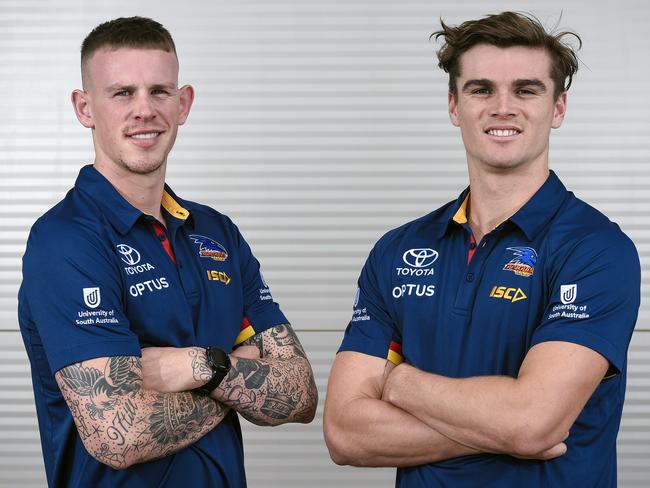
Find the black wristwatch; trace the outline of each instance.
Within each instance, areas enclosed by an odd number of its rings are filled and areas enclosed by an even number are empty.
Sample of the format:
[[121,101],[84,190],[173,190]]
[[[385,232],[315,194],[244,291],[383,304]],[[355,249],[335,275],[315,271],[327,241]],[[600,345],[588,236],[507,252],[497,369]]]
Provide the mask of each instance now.
[[214,389],[218,386],[230,370],[231,364],[229,356],[222,349],[215,347],[208,347],[206,350],[206,356],[207,362],[212,371],[213,376],[207,383],[202,386],[195,389],[195,391],[206,396],[211,394]]

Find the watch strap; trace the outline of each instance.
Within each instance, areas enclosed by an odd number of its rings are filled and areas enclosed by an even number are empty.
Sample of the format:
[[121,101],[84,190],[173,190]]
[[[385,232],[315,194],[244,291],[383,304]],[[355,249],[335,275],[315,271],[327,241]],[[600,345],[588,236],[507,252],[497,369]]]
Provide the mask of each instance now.
[[204,385],[195,389],[195,391],[206,396],[211,394],[223,380],[230,370],[231,365],[229,356],[222,350],[216,347],[208,347],[206,350],[206,360],[212,371],[213,375],[211,379]]

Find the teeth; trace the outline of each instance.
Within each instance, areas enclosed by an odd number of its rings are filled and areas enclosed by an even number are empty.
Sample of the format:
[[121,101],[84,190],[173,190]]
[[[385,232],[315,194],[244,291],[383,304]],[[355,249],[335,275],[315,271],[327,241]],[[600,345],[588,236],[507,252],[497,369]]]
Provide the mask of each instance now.
[[490,130],[489,129],[488,134],[499,137],[504,137],[511,136],[515,135],[519,133],[519,131],[510,129],[511,130]]
[[161,133],[155,132],[151,132],[153,133],[149,133],[135,134],[129,137],[140,139],[151,139],[156,137]]

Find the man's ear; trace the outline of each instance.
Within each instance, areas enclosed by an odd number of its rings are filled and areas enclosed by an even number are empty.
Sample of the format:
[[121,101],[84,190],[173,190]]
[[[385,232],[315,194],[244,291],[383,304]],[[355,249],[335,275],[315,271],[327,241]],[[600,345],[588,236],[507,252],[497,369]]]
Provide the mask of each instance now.
[[91,112],[89,100],[90,95],[85,91],[77,89],[72,92],[71,99],[75,113],[80,123],[87,128],[94,129],[94,125]]
[[552,125],[552,128],[556,129],[560,127],[564,119],[566,113],[567,103],[567,91],[561,93],[557,100],[555,101],[554,106],[554,113]]
[[456,96],[450,90],[448,93],[448,111],[450,119],[452,124],[457,127],[459,126],[457,110],[457,103]]
[[180,88],[180,104],[179,125],[184,124],[189,114],[195,95],[193,87],[190,85],[185,85]]

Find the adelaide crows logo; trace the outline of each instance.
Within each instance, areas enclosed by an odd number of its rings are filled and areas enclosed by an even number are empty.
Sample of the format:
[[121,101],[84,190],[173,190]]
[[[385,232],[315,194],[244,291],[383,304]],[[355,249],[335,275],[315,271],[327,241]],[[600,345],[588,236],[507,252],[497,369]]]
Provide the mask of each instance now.
[[213,259],[217,261],[225,261],[228,256],[226,249],[219,243],[207,237],[196,235],[190,235],[189,237],[196,243],[200,245],[199,252],[200,257],[204,257]]
[[508,270],[514,272],[516,275],[528,277],[532,275],[538,258],[536,251],[532,248],[528,247],[510,247],[506,249],[513,252],[514,256],[504,267],[503,270]]

